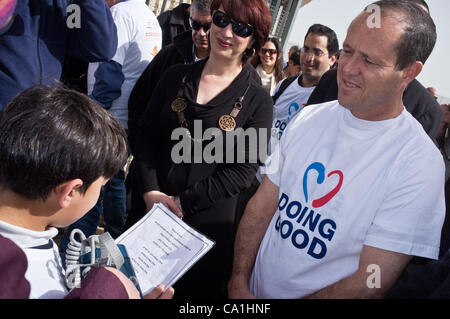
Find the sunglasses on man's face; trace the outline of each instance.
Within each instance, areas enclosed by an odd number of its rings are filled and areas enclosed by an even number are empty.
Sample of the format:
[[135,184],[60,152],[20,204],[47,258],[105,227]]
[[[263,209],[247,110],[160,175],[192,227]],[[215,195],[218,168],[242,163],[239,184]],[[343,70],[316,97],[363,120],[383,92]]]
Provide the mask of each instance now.
[[205,23],[203,24],[191,18],[189,18],[191,28],[195,30],[196,31],[200,30],[200,28],[203,28],[205,33],[206,32],[210,29],[211,23]]
[[273,49],[261,48],[261,52],[263,56],[264,55],[268,53],[269,53],[270,56],[272,56],[276,54],[277,54],[277,50],[275,49]]
[[221,28],[225,28],[227,26],[231,23],[233,33],[243,38],[248,37],[253,34],[254,31],[253,26],[241,22],[237,22],[233,20],[227,15],[223,12],[218,10],[214,10],[212,16],[212,22],[217,26]]

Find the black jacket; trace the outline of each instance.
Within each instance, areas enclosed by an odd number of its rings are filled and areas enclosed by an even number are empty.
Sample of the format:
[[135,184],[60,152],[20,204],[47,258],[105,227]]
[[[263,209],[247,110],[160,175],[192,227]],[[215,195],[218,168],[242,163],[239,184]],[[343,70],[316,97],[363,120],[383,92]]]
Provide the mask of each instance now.
[[[432,139],[434,142],[442,119],[442,111],[440,106],[434,98],[428,92],[418,80],[413,80],[407,87],[403,95],[403,102],[406,108],[423,127],[425,131]],[[308,100],[307,105],[323,103],[337,99],[338,95],[337,76],[337,68],[330,70],[324,74]]]
[[143,115],[146,107],[159,80],[165,72],[172,66],[178,64],[194,63],[192,32],[188,30],[176,36],[173,43],[163,48],[154,58],[141,75],[134,87],[131,93],[128,104],[129,116],[128,128],[129,132],[129,142],[132,152],[134,148],[136,135],[139,122]]
[[161,27],[162,31],[162,47],[171,44],[175,36],[185,31],[190,29],[189,19],[189,15],[186,10],[191,4],[183,3],[176,7],[172,10],[161,13],[157,18]]
[[[195,59],[193,49],[192,31],[188,30],[180,34],[175,37],[173,43],[163,48],[154,58],[141,75],[131,92],[128,104],[128,139],[132,154],[135,146],[135,141],[140,119],[141,119],[150,100],[154,90],[158,82],[166,71],[172,66],[178,64],[188,64],[193,63]],[[262,81],[255,69],[250,64],[246,64],[252,78],[260,85]]]
[[[179,298],[224,298],[231,267],[234,232],[235,207],[238,195],[241,191],[250,186],[258,168],[258,160],[263,160],[258,148],[269,140],[270,133],[265,136],[257,134],[253,143],[236,129],[237,136],[223,134],[219,134],[213,142],[209,141],[189,143],[193,148],[199,148],[203,155],[213,143],[216,160],[210,162],[202,156],[196,156],[197,151],[184,149],[181,153],[194,157],[196,161],[187,160],[178,164],[172,156],[175,146],[180,144],[181,136],[172,137],[175,129],[179,129],[180,123],[177,114],[171,108],[171,103],[181,94],[187,105],[184,115],[193,138],[203,138],[196,133],[203,135],[209,129],[218,127],[219,118],[231,112],[238,98],[243,97],[241,110],[235,118],[237,128],[270,131],[272,120],[272,103],[270,95],[252,78],[250,66],[245,66],[229,86],[206,104],[198,104],[196,100],[199,84],[206,60],[202,60],[193,64],[173,66],[165,72],[158,84],[145,112],[136,141],[136,153],[129,170],[133,177],[131,208],[126,222],[131,225],[147,212],[142,194],[150,190],[159,190],[169,195],[179,195],[184,214],[183,221],[216,242],[214,248],[187,272],[174,286]],[[201,121],[201,127],[194,128],[194,121]],[[244,161],[236,161],[242,154]],[[252,155],[256,155],[255,161],[251,161]],[[186,79],[182,85],[182,78]]]

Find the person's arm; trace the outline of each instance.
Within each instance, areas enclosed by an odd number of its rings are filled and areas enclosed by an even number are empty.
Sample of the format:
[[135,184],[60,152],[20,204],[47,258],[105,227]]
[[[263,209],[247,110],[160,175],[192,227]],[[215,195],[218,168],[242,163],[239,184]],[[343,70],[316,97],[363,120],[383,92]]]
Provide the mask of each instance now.
[[95,80],[92,93],[91,93],[90,97],[100,103],[104,108],[109,109],[111,106],[113,101],[118,98],[121,94],[121,88],[123,83],[125,79],[122,70],[122,66],[118,63],[114,61],[107,62],[101,62],[98,67],[94,74]]
[[[353,299],[360,298],[364,299],[373,298],[382,298],[390,289],[398,279],[403,270],[412,258],[412,256],[385,250],[368,246],[363,246],[360,257],[358,270],[354,274],[320,290],[312,295],[305,297],[311,299],[330,299],[334,298],[345,299]],[[376,282],[379,278],[379,287]],[[375,276],[379,276],[377,280]]]
[[450,109],[450,104],[443,104],[441,105],[442,115],[442,120],[439,127],[438,133],[436,134],[436,138],[438,141],[443,139],[445,136],[445,132],[449,125],[450,121],[450,114],[449,107]]
[[111,12],[117,31],[118,47],[114,55],[110,61],[100,63],[94,75],[95,81],[91,97],[100,103],[104,107],[108,109],[111,107],[113,101],[121,96],[122,85],[125,79],[122,69],[129,51],[130,44],[133,42],[134,34],[133,28],[129,25],[132,20],[128,13],[113,6]]
[[[63,299],[141,299],[137,289],[128,277],[127,277],[118,269],[110,267],[98,267],[91,270],[86,277],[82,281],[80,286],[71,290]],[[167,290],[163,285],[159,285],[143,297],[143,299],[171,299],[174,294],[174,289],[170,286]]]
[[249,280],[258,251],[261,242],[272,218],[277,209],[279,188],[268,177],[264,177],[262,182],[254,196],[249,201],[239,225],[235,241],[233,265],[232,275],[228,284],[228,294],[229,298],[254,298],[249,289]]
[[[388,292],[413,256],[428,258],[437,258],[439,251],[440,233],[445,213],[444,186],[444,165],[434,146],[426,145],[420,153],[410,154],[408,158],[401,156],[392,165],[391,172],[386,179],[386,195],[377,211],[365,236],[357,271],[352,275],[314,293],[308,298],[381,298]],[[371,281],[374,277],[379,269],[380,288],[372,288]]]
[[1,268],[0,277],[0,299],[25,299],[30,298],[31,284],[25,276],[28,266],[27,258],[23,250],[11,240],[0,235],[0,270]]
[[79,6],[80,18],[81,27],[66,27],[66,41],[67,53],[73,57],[87,62],[108,61],[113,57],[116,51],[118,43],[117,36],[117,30],[109,8],[104,0],[72,0],[70,4],[75,4]]
[[138,131],[139,123],[143,116],[158,82],[166,70],[167,71],[173,65],[183,63],[183,58],[176,50],[172,44],[162,49],[158,53],[149,64],[137,81],[130,95],[128,103],[128,140],[132,153],[135,153],[136,137]]
[[160,202],[166,205],[172,211],[181,217],[182,213],[172,197],[160,191],[156,171],[158,161],[157,154],[158,143],[161,139],[160,134],[160,125],[165,125],[165,123],[160,123],[160,112],[163,107],[168,107],[167,101],[172,101],[176,95],[172,90],[168,90],[169,86],[176,90],[181,82],[181,78],[184,71],[179,68],[170,68],[164,75],[158,83],[146,108],[138,129],[136,137],[136,144],[133,162],[135,163],[137,184],[140,191],[146,204],[147,210],[151,209],[154,203]]

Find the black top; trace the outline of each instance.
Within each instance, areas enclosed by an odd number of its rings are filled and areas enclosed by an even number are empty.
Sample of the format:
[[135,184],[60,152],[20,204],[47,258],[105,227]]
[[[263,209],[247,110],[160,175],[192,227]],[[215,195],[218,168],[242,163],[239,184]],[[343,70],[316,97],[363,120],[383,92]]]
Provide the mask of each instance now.
[[175,64],[194,63],[193,48],[192,31],[189,30],[180,34],[175,37],[173,43],[162,48],[146,68],[137,81],[130,95],[128,103],[128,139],[132,153],[134,153],[135,141],[139,122],[143,115],[146,107],[158,82],[166,70]]
[[[442,111],[438,103],[420,83],[415,78],[407,87],[403,95],[403,102],[405,107],[422,126],[427,134],[428,134],[434,142],[442,119]],[[328,71],[324,74],[308,100],[307,105],[322,103],[338,99],[337,73],[337,69],[335,68]]]
[[[201,133],[210,128],[218,128],[218,121],[221,116],[230,114],[237,99],[245,94],[242,103],[243,107],[235,118],[238,129],[261,128],[265,135],[260,137],[256,134],[252,146],[268,143],[272,121],[272,101],[270,95],[258,84],[253,80],[251,68],[245,67],[230,85],[205,105],[196,103],[197,92],[202,71],[207,60],[203,60],[193,64],[172,66],[161,78],[147,107],[137,139],[135,157],[132,163],[133,167],[134,184],[131,216],[135,219],[146,212],[141,193],[152,190],[159,190],[169,195],[180,195],[182,209],[185,214],[183,220],[216,242],[212,250],[188,271],[174,286],[177,298],[224,298],[226,294],[226,284],[230,276],[233,247],[235,210],[238,194],[251,185],[259,164],[256,160],[265,160],[259,156],[259,149],[249,147],[240,134],[236,141],[219,129],[216,140],[200,142],[195,145],[189,139],[187,144],[193,146],[192,155],[200,150],[196,163],[187,163],[175,164],[171,159],[172,146],[179,145],[179,140],[171,140],[172,131],[180,127],[178,116],[171,108],[171,104],[178,94],[183,78],[186,74],[186,81],[182,95],[188,104],[184,112],[192,138],[203,138],[194,130],[194,120],[200,120],[202,127],[197,129]],[[215,162],[207,163],[201,155],[208,147],[215,148],[217,157]],[[238,156],[243,155],[244,163],[235,161]],[[233,161],[227,163],[227,150],[230,157]],[[221,141],[223,148],[215,143]],[[254,154],[255,161],[249,161]],[[226,148],[226,140],[231,146]]]
[[[180,126],[177,115],[171,108],[171,103],[177,96],[183,77],[187,75],[183,95],[188,105],[184,113],[193,137],[197,138],[194,133],[194,120],[201,120],[202,128],[202,134],[207,128],[218,127],[218,121],[221,116],[230,114],[236,101],[248,89],[243,101],[243,107],[236,118],[237,127],[245,129],[252,127],[267,129],[266,145],[268,141],[272,119],[272,104],[270,96],[252,78],[249,70],[246,66],[229,86],[205,105],[196,103],[197,92],[201,74],[207,60],[203,60],[194,64],[188,65],[177,65],[169,69],[159,82],[147,108],[142,122],[140,134],[138,135],[134,162],[138,169],[139,185],[142,193],[152,190],[160,190],[169,195],[179,195],[184,213],[191,214],[204,210],[211,209],[220,201],[231,198],[250,185],[258,167],[258,163],[233,163],[205,163],[202,158],[196,163],[173,164],[171,157],[172,148],[179,140],[171,141],[172,131]],[[248,154],[249,144],[245,144],[246,158],[252,154]],[[213,142],[203,142],[203,147]],[[236,149],[236,143],[232,143],[232,147]],[[229,147],[226,151],[235,151]],[[227,156],[223,153],[223,162]],[[265,159],[257,157],[261,161]]]
[[189,14],[187,10],[191,5],[186,3],[182,3],[176,7],[172,10],[166,11],[160,14],[157,18],[162,30],[162,48],[170,44],[173,40],[176,35],[190,29],[189,18]]
[[[161,49],[141,75],[137,81],[130,95],[128,103],[128,140],[132,153],[135,154],[135,143],[139,122],[141,120],[155,88],[158,82],[166,71],[172,66],[178,64],[186,64],[193,63],[195,59],[193,52],[194,44],[192,38],[192,31],[189,30],[175,36],[173,43]],[[253,79],[261,85],[261,80],[255,69],[249,64],[245,65],[249,70]]]

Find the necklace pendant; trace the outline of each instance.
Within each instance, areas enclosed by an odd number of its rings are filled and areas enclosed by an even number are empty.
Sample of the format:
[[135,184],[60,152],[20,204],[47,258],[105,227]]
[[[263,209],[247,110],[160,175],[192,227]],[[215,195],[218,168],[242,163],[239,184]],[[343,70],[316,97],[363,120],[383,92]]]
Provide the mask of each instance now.
[[235,119],[230,115],[224,115],[219,118],[219,127],[224,131],[232,131],[235,129],[236,125]]
[[183,111],[186,109],[187,105],[187,104],[184,98],[176,98],[171,104],[171,106],[172,110],[178,113]]

